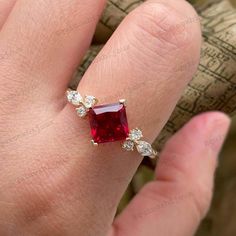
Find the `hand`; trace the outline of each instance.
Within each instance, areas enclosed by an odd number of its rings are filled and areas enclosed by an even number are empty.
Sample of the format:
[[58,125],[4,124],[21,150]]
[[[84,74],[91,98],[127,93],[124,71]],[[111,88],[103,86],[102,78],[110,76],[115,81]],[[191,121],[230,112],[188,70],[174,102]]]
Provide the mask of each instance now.
[[[145,235],[182,236],[192,235],[208,209],[212,193],[213,177],[216,166],[218,154],[228,129],[229,120],[225,115],[215,112],[203,114],[195,118],[167,142],[156,171],[155,180],[144,187],[127,208],[113,223],[115,212],[120,199],[141,161],[137,153],[127,153],[121,150],[119,142],[100,145],[98,149],[91,146],[88,122],[77,117],[71,105],[66,103],[65,92],[71,77],[89,45],[105,1],[101,0],[53,0],[1,0],[0,5],[1,18],[0,47],[1,62],[0,67],[0,89],[0,140],[1,148],[0,187],[0,235],[16,235],[33,236],[37,235],[114,236],[141,236]],[[84,76],[78,89],[82,94],[90,94],[99,98],[101,104],[115,102],[121,98],[126,98],[128,102],[127,109],[130,127],[139,127],[143,130],[147,141],[153,142],[168,119],[184,89],[196,70],[199,59],[201,40],[200,28],[196,13],[189,4],[181,0],[153,0],[145,3],[129,15],[120,26]]]

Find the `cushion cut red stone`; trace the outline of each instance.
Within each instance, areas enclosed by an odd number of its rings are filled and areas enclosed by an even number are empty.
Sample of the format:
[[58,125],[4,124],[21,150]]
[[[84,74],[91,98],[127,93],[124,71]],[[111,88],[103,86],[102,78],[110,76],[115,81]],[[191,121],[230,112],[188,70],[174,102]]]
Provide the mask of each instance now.
[[129,131],[127,119],[125,106],[124,105],[119,103],[114,103],[116,104],[111,104],[99,106],[94,107],[89,110],[89,117],[91,129],[91,134],[94,141],[94,142],[98,143],[111,142],[120,140],[124,140],[128,137]]

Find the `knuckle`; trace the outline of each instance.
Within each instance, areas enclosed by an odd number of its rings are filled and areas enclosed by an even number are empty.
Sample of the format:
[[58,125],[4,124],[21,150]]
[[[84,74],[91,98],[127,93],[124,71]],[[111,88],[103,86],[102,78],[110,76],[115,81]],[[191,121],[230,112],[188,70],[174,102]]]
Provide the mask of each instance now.
[[[91,25],[95,25],[96,23],[99,19],[100,15],[100,11],[101,5],[104,5],[105,0],[100,0],[95,2],[91,0],[86,1],[86,4],[77,0],[73,1],[59,1],[55,4],[54,9],[55,7],[54,14],[53,12],[52,16],[54,19],[56,14],[57,15],[59,16],[55,18],[59,21],[52,20],[55,22],[56,26],[53,33],[56,36],[65,36],[75,32],[78,31],[85,29],[86,27],[90,29]],[[91,11],[90,9],[92,9],[92,13]],[[90,13],[92,14],[88,14],[88,12]],[[83,8],[83,13],[82,11]]]
[[181,6],[187,10],[182,13],[175,8],[175,7],[160,0],[153,0],[145,3],[140,7],[136,10],[130,14],[139,31],[136,35],[139,40],[151,43],[153,42],[156,48],[166,47],[176,49],[183,47],[190,44],[196,40],[196,34],[200,35],[200,31],[199,18],[196,13],[194,9],[187,3],[185,1],[181,1]]

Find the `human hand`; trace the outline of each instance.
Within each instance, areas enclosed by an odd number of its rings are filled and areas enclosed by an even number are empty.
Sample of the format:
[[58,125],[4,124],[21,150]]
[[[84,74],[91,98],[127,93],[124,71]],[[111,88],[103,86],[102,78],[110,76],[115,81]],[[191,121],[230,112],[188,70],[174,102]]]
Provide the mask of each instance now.
[[[71,105],[66,103],[65,94],[69,81],[90,43],[98,19],[106,1],[59,0],[55,1],[43,0],[34,1],[22,0],[1,0],[0,5],[1,18],[0,47],[1,61],[0,65],[1,81],[0,110],[1,176],[0,207],[0,235],[31,235],[122,236],[162,235],[175,236],[192,235],[208,208],[212,193],[213,177],[217,161],[217,156],[228,129],[229,120],[225,115],[216,112],[204,114],[196,117],[173,137],[162,152],[156,172],[156,179],[144,187],[123,213],[113,222],[118,202],[142,159],[135,153],[127,153],[121,150],[119,143],[108,143],[93,149],[89,142],[90,138],[88,123],[76,116]],[[90,94],[99,98],[101,103],[110,103],[126,97],[128,103],[127,111],[130,125],[142,128],[148,141],[152,142],[158,134],[168,119],[184,89],[196,70],[199,59],[201,40],[200,26],[197,20],[196,13],[189,4],[181,0],[153,0],[146,3],[131,13],[124,21],[86,73],[79,86],[78,90],[83,94]]]

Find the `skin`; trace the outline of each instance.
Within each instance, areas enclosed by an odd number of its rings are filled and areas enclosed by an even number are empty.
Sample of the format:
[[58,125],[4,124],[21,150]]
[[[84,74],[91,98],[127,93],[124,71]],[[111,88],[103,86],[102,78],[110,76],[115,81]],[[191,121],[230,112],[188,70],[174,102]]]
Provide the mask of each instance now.
[[[90,138],[88,122],[77,117],[72,106],[67,103],[64,95],[73,72],[81,60],[90,43],[97,22],[105,4],[105,0],[56,0],[18,1],[0,0],[1,19],[0,44],[1,61],[0,66],[0,144],[0,235],[27,235],[125,236],[133,235],[186,236],[193,235],[201,220],[208,210],[212,195],[214,173],[217,165],[217,157],[226,136],[230,121],[227,116],[218,112],[210,112],[197,116],[171,138],[164,148],[157,166],[155,179],[141,190],[123,213],[114,220],[115,212],[120,199],[141,161],[139,154],[121,151],[119,142],[106,144],[93,148],[89,142]],[[182,0],[151,0],[136,9],[125,19],[83,77],[78,89],[82,95],[90,94],[99,98],[100,104],[115,102],[122,98],[126,98],[130,128],[138,127],[143,130],[147,141],[152,142],[159,133],[171,114],[186,85],[191,79],[198,65],[201,43],[201,32],[196,13],[188,3]]]

